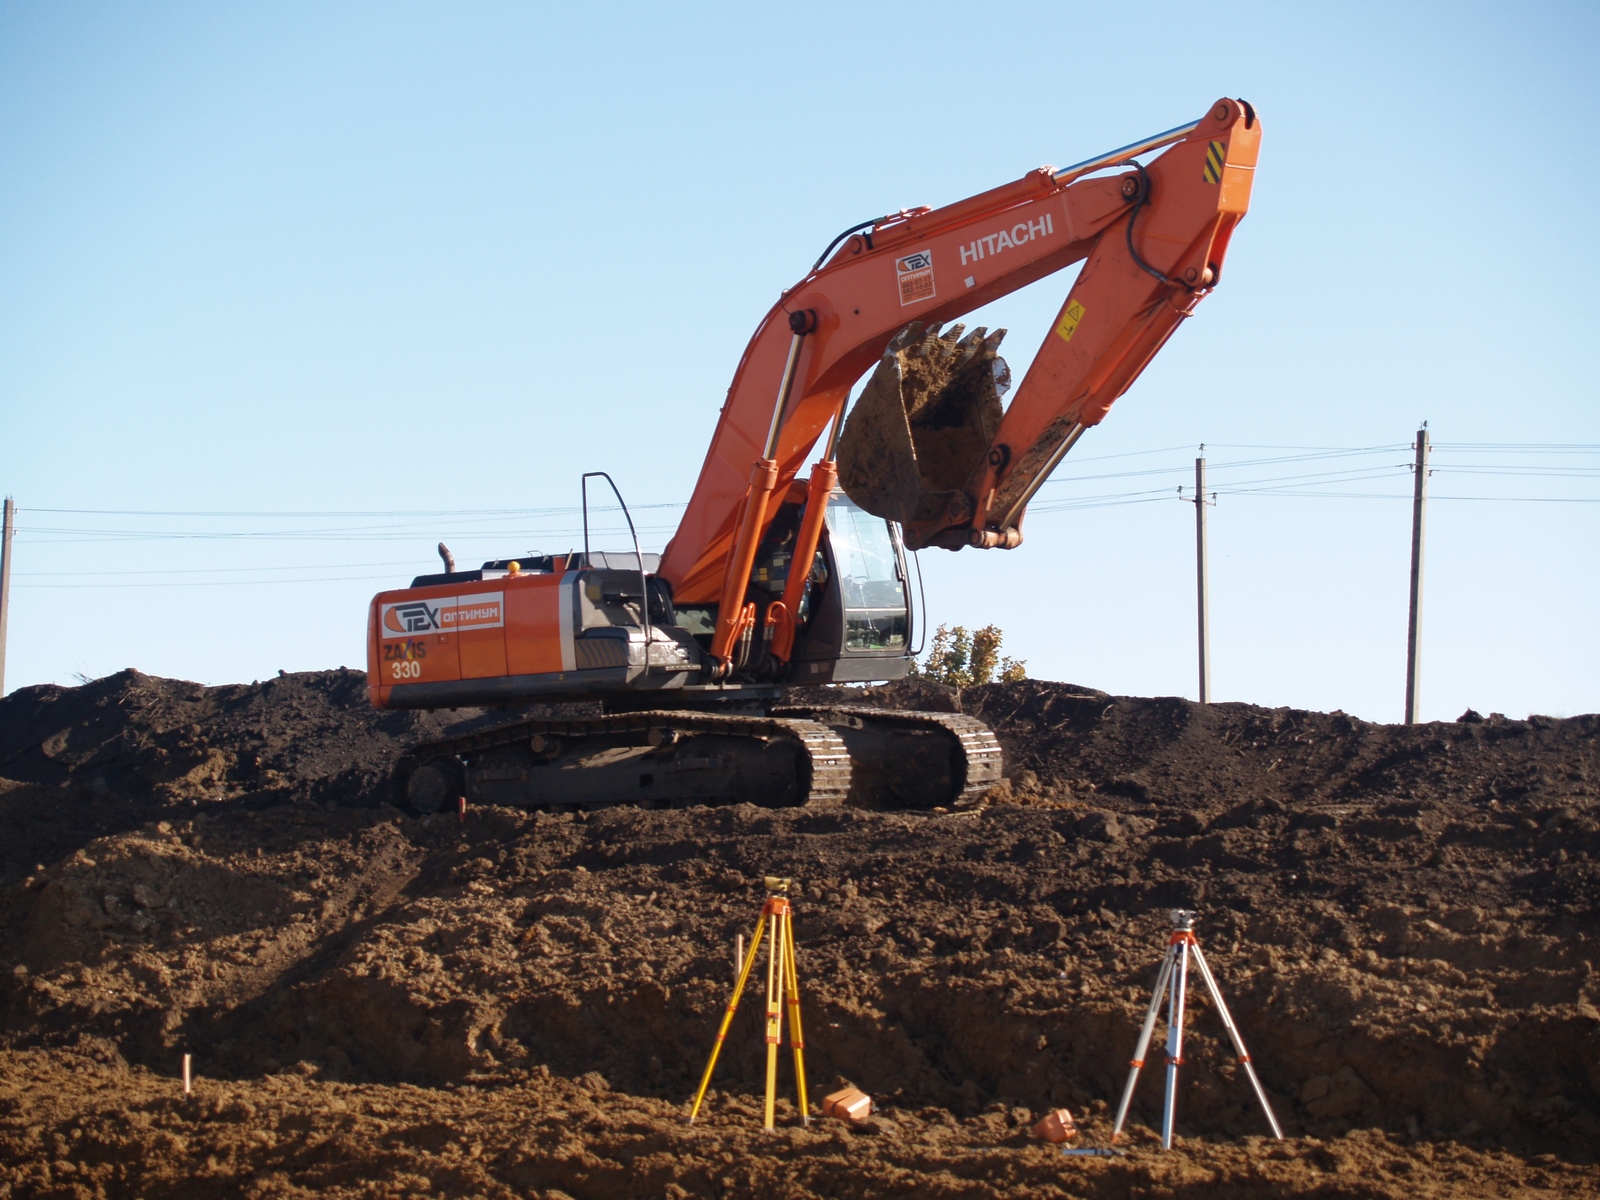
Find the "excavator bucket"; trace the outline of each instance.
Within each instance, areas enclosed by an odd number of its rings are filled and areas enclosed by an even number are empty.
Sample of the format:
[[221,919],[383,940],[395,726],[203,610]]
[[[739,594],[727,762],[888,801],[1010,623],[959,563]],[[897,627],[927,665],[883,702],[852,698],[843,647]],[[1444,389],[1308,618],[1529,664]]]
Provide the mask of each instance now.
[[939,326],[913,322],[891,339],[880,362],[847,419],[838,448],[839,481],[849,497],[864,510],[907,526],[934,523],[956,524],[971,518],[973,503],[963,490],[987,456],[1003,415],[1000,398],[1010,386],[1009,368],[996,352],[1006,331],[979,327],[963,337],[964,325],[954,324],[941,334]]

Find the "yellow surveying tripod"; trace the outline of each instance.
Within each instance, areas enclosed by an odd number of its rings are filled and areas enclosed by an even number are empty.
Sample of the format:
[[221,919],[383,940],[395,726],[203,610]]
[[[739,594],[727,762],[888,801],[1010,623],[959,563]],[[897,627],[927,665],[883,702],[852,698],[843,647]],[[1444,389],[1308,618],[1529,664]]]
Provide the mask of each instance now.
[[738,1003],[755,963],[763,935],[770,919],[770,945],[767,969],[765,1130],[774,1131],[774,1122],[778,1055],[784,1004],[789,1006],[790,1043],[793,1050],[799,1107],[804,1124],[810,1121],[803,1053],[804,1046],[798,991],[798,979],[792,923],[792,908],[787,895],[792,880],[767,876],[763,882],[768,893],[687,1121],[693,1124],[708,1088],[721,1049],[735,1015]]

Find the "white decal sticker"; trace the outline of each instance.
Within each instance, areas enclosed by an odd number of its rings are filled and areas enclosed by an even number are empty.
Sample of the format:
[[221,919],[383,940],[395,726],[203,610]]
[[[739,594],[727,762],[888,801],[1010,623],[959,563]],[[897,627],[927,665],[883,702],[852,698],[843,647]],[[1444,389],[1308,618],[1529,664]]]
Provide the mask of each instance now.
[[503,593],[496,592],[413,600],[383,605],[380,620],[381,635],[384,639],[409,637],[421,633],[438,632],[447,633],[500,627],[504,625]]
[[979,238],[960,248],[961,265],[965,266],[970,262],[978,261],[1039,238],[1053,235],[1053,221],[1050,213],[1046,213],[1041,218],[1017,223],[1009,229],[1003,229]]
[[897,259],[895,265],[897,273],[900,301],[902,307],[934,298],[936,293],[931,254],[929,250],[923,249]]

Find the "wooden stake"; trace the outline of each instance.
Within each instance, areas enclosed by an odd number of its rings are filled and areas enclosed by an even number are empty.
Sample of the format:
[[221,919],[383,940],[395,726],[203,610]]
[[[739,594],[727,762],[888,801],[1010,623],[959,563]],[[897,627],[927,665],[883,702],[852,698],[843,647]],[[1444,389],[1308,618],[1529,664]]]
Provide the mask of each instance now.
[[182,1081],[184,1094],[189,1095],[192,1091],[192,1056],[186,1052],[182,1057]]

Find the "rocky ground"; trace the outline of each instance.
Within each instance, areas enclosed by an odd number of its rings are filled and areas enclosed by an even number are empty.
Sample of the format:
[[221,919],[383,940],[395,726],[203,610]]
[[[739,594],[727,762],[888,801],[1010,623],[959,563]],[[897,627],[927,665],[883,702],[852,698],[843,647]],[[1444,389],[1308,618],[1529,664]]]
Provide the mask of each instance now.
[[[750,806],[556,815],[489,808],[419,820],[386,805],[385,771],[401,747],[474,714],[379,714],[367,707],[361,674],[334,671],[213,689],[126,672],[76,688],[25,688],[0,701],[0,1196],[739,1196],[1511,1196],[1600,1194],[1600,982],[1594,972],[1600,887],[1600,718],[1478,718],[1405,728],[1371,725],[1343,715],[1119,697],[1038,681],[953,692],[904,685],[878,700],[959,708],[991,722],[1007,748],[1010,779],[978,810],[944,812],[762,810]],[[762,1049],[755,1003],[745,1002],[700,1123],[682,1122],[731,985],[733,938],[753,926],[767,873],[793,875],[812,1094],[853,1082],[879,1102],[869,1125],[800,1124],[786,1100],[776,1136],[760,1132]],[[1089,1145],[1104,1145],[1174,904],[1200,910],[1199,932],[1288,1137],[1273,1142],[1206,999],[1193,997],[1174,1154],[1154,1146],[1161,1080],[1149,1070],[1126,1158],[1066,1158],[1026,1136],[1045,1109],[1071,1107]],[[187,1098],[176,1079],[186,1051],[199,1079]]]

